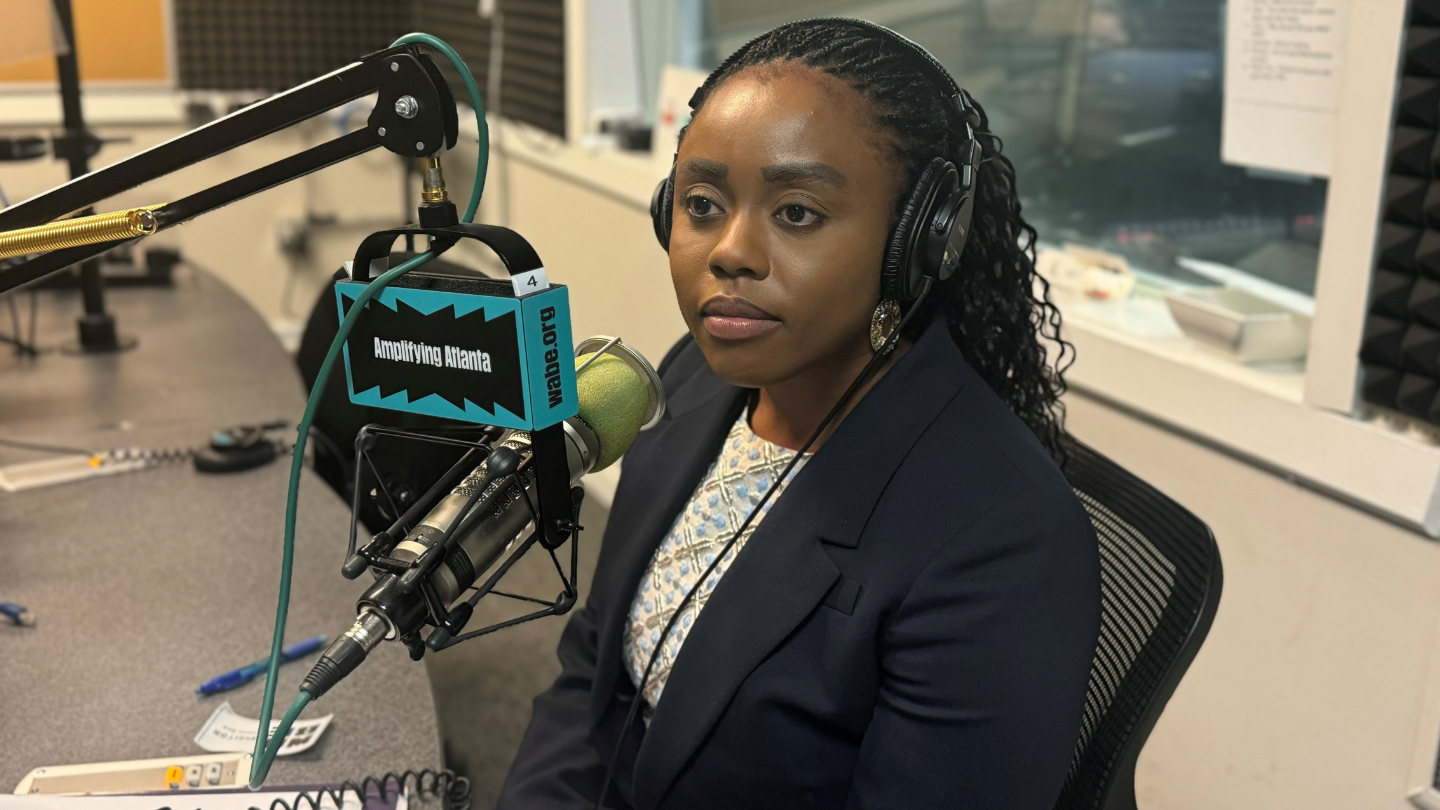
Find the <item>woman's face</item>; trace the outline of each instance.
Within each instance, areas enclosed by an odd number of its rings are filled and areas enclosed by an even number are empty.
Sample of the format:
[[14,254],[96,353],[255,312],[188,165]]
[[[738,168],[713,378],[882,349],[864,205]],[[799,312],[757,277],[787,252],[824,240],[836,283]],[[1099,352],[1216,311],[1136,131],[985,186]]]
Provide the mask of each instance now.
[[869,355],[869,321],[879,298],[879,273],[900,174],[860,95],[839,80],[812,68],[788,64],[751,68],[728,79],[713,93],[688,128],[677,158],[670,265],[678,302],[690,330],[716,374],[730,384],[756,388],[780,384],[811,368],[845,369]]

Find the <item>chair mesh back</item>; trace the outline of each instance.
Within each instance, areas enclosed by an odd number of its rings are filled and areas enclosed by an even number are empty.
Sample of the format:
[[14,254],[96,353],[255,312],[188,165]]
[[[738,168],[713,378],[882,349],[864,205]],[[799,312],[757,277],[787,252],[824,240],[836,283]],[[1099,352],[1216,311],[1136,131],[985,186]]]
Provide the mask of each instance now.
[[1112,703],[1124,679],[1159,622],[1173,588],[1175,567],[1140,532],[1086,493],[1076,490],[1096,529],[1102,563],[1102,620],[1098,646],[1088,686],[1079,749],[1083,751]]
[[1065,472],[1090,517],[1099,545],[1102,573],[1102,605],[1100,637],[1089,681],[1079,743],[1056,809],[1133,807],[1133,767],[1142,745],[1204,637],[1219,599],[1220,559],[1208,527],[1176,503],[1093,450],[1071,438]]

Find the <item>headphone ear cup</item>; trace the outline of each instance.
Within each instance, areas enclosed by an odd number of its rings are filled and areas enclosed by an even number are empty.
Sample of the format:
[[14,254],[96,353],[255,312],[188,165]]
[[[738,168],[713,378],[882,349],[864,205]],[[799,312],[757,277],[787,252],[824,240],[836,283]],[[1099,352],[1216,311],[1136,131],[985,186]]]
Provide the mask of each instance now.
[[934,196],[935,187],[949,162],[937,156],[931,160],[922,171],[900,208],[897,223],[886,245],[882,266],[881,283],[882,298],[903,303],[910,301],[918,291],[923,273],[923,265],[914,254],[915,228],[927,228],[928,217],[925,216]]
[[673,188],[674,174],[672,169],[671,174],[657,185],[650,204],[650,211],[652,218],[652,224],[656,237],[662,248],[668,252],[672,222]]
[[943,213],[949,224],[941,231],[933,231],[926,236],[930,241],[926,256],[937,256],[935,274],[938,281],[948,280],[956,270],[968,241],[974,206],[974,189],[961,187],[945,201]]

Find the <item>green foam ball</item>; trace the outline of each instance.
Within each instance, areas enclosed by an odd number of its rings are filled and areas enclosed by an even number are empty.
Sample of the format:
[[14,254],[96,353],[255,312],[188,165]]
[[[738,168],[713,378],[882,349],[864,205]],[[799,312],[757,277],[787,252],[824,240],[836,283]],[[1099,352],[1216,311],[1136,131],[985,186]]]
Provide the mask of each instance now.
[[[600,357],[577,375],[579,416],[596,433],[600,443],[600,451],[592,472],[604,469],[620,458],[633,442],[645,420],[647,405],[646,386],[639,374],[620,358],[607,354]],[[587,354],[576,358],[577,367],[592,356]]]

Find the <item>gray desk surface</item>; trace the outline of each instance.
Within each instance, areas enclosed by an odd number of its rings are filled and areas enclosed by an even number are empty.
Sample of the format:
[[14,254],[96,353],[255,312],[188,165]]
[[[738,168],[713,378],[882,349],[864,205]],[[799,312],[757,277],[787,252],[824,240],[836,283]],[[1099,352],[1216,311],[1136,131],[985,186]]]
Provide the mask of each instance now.
[[[49,765],[204,754],[192,739],[213,710],[227,699],[242,716],[258,717],[264,679],[219,696],[194,695],[200,682],[268,653],[274,618],[289,458],[256,470],[227,476],[199,475],[188,463],[15,494],[0,493],[0,600],[26,604],[39,618],[33,629],[0,624],[0,791],[9,792],[31,768]],[[282,418],[295,422],[303,411],[303,388],[293,364],[257,314],[220,282],[198,272],[182,271],[176,289],[109,290],[108,303],[123,332],[139,337],[139,348],[119,355],[78,357],[52,352],[34,361],[20,360],[0,344],[0,437],[93,448],[198,446],[217,428]],[[302,718],[334,713],[333,723],[314,749],[276,762],[269,784],[315,783],[442,764],[435,710],[427,674],[398,644],[384,644],[347,680],[308,708]],[[307,472],[302,482],[288,641],[348,630],[360,587],[338,575],[348,527],[348,509],[321,480]],[[40,345],[53,347],[74,338],[79,301],[70,294],[40,293]],[[276,717],[288,706],[316,654],[281,668]],[[0,447],[0,465],[42,457]],[[0,330],[10,332],[10,313],[0,298]],[[22,317],[29,312],[28,294],[18,297]]]

